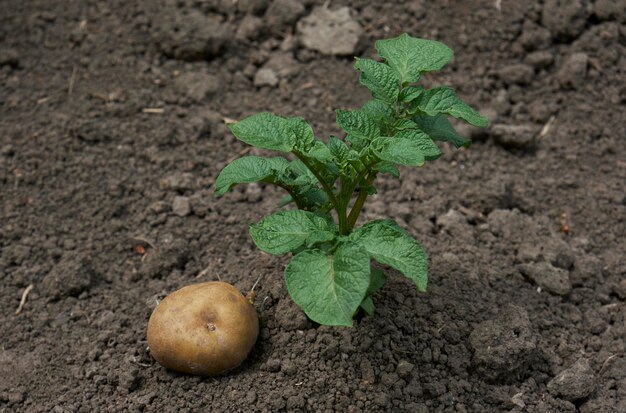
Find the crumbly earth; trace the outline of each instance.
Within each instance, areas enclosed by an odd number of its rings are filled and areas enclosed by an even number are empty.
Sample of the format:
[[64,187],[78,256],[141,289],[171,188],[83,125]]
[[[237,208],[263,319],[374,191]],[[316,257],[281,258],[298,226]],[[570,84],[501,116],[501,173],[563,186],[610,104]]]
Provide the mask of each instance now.
[[[263,185],[242,186],[219,200],[213,193],[212,183],[226,162],[250,150],[231,136],[223,122],[264,110],[308,118],[319,136],[337,133],[332,109],[358,107],[368,96],[352,67],[352,59],[303,48],[296,27],[323,0],[101,1],[62,2],[1,0],[0,11],[0,412],[528,412],[626,412],[626,143],[626,6],[624,0],[518,1],[331,1],[330,7],[348,6],[363,32],[353,54],[372,57],[374,40],[402,33],[444,41],[456,51],[455,61],[442,72],[424,77],[427,85],[448,84],[492,119],[487,131],[459,128],[475,140],[470,150],[446,150],[442,159],[418,169],[402,170],[402,181],[380,177],[380,193],[367,204],[364,218],[392,217],[425,245],[431,257],[429,292],[420,295],[401,275],[391,272],[390,284],[373,298],[379,311],[375,318],[358,318],[353,329],[320,327],[307,320],[286,294],[281,274],[287,259],[265,255],[252,245],[246,226],[274,210],[283,193]],[[146,323],[158,299],[182,286],[219,277],[245,291],[261,276],[256,303],[262,330],[251,356],[236,370],[218,378],[196,378],[167,371],[152,360],[146,347]],[[33,285],[20,314],[15,314],[24,290]]]

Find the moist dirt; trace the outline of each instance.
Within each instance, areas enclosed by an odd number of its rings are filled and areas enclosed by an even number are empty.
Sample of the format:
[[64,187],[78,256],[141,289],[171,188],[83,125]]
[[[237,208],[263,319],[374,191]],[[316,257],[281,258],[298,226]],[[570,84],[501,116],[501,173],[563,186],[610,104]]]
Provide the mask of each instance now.
[[[626,6],[624,0],[466,1],[328,1],[329,9],[350,8],[334,14],[316,10],[322,0],[108,1],[57,2],[1,0],[0,5],[0,373],[0,412],[586,412],[626,412],[626,121]],[[286,295],[282,272],[288,259],[266,255],[252,245],[246,226],[274,210],[283,193],[265,185],[242,186],[220,199],[213,194],[213,183],[222,166],[240,155],[260,153],[233,139],[224,122],[262,111],[307,118],[320,138],[336,133],[333,108],[357,108],[368,96],[352,67],[354,55],[374,56],[373,41],[403,33],[444,41],[455,50],[455,59],[444,71],[424,77],[426,86],[449,84],[492,121],[485,131],[459,126],[475,143],[467,150],[444,149],[444,157],[421,168],[402,170],[402,181],[379,177],[380,192],[365,205],[364,219],[391,217],[424,244],[431,258],[429,291],[422,295],[401,275],[391,272],[389,285],[374,297],[377,317],[358,317],[353,328],[327,328],[311,323]],[[219,377],[199,378],[166,371],[151,358],[146,343],[146,323],[158,300],[179,287],[219,278],[247,292],[260,276],[255,304],[261,323],[260,337],[249,358],[238,369]],[[316,26],[329,30],[337,45],[313,38]],[[16,314],[23,292],[32,285],[20,313]]]

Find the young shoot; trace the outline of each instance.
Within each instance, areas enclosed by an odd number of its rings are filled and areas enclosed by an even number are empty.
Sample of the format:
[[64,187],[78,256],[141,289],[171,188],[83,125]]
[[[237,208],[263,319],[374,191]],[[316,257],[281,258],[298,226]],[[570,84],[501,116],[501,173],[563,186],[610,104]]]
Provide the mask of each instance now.
[[236,184],[256,182],[275,184],[288,192],[281,206],[294,202],[297,209],[287,209],[270,215],[250,226],[250,235],[260,250],[277,255],[292,253],[293,257],[285,272],[285,281],[289,294],[311,320],[324,325],[351,326],[353,317],[360,307],[371,316],[374,312],[373,295],[386,281],[385,272],[371,266],[372,259],[395,269],[410,279],[420,291],[426,291],[428,274],[428,257],[423,247],[392,220],[374,220],[357,228],[356,224],[367,197],[376,193],[375,181],[378,174],[389,174],[399,179],[398,165],[418,167],[441,156],[437,142],[447,142],[458,148],[469,146],[470,141],[458,135],[447,117],[451,116],[478,127],[488,126],[488,120],[458,98],[451,87],[424,88],[417,84],[424,73],[439,70],[454,57],[452,50],[443,43],[404,35],[377,41],[375,46],[382,61],[357,58],[354,67],[360,74],[360,82],[371,91],[372,98],[357,110],[336,110],[336,123],[347,133],[343,139],[332,136],[325,142],[316,138],[311,127],[300,117],[285,118],[265,111],[230,125],[231,132],[240,140],[252,146],[292,155],[291,159],[281,156],[269,158],[246,156],[235,160],[224,168],[215,182],[215,191],[222,196]]

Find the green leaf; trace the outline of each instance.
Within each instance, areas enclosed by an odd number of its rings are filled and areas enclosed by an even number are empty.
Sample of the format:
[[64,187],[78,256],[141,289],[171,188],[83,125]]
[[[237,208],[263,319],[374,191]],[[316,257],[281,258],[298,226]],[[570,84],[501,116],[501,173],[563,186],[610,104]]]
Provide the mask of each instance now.
[[287,186],[291,186],[314,185],[318,182],[315,176],[306,166],[299,158],[295,160],[291,161],[289,165],[286,169],[281,179]]
[[356,162],[360,164],[362,164],[359,153],[357,151],[350,149],[347,155],[347,160],[351,162]]
[[229,127],[234,135],[243,142],[256,147],[284,152],[290,152],[295,148],[302,151],[306,150],[314,142],[314,136],[311,127],[300,117],[284,118],[268,112],[263,112],[254,115],[232,124]]
[[254,242],[260,249],[271,254],[280,255],[296,249],[302,245],[311,246],[318,242],[324,242],[333,240],[337,234],[337,229],[334,224],[330,220],[310,212],[301,210],[289,210],[275,213],[265,217],[259,223],[250,225],[250,234]]
[[409,103],[417,98],[424,92],[424,88],[423,87],[413,86],[406,86],[402,91],[400,95],[400,100],[404,102]]
[[420,291],[425,291],[427,286],[428,272],[428,257],[422,246],[394,222],[390,220],[379,220],[370,222],[359,228],[350,235],[350,239],[362,246],[378,262],[392,267],[399,271],[412,280]]
[[407,166],[422,166],[425,161],[425,157],[416,141],[412,139],[406,139],[382,137],[377,139],[371,144],[375,155],[382,160],[385,161]]
[[287,118],[289,126],[295,135],[296,139],[295,148],[302,152],[308,150],[313,144],[315,140],[314,133],[311,127],[302,117],[298,117]]
[[394,125],[394,132],[393,137],[397,139],[409,139],[414,141],[426,160],[432,160],[436,159],[442,155],[442,153],[440,149],[427,134],[420,130],[417,123],[409,119],[399,119]]
[[278,205],[279,207],[283,207],[291,203],[292,202],[294,202],[294,199],[292,195],[291,194],[287,194],[281,199]]
[[352,326],[352,317],[364,298],[370,283],[370,259],[368,254],[363,248],[350,242],[346,242],[338,247],[334,255],[330,255],[318,249],[305,250],[295,255],[285,271],[285,279],[288,292],[293,299],[303,310],[309,318],[320,324],[334,326]]
[[483,117],[475,110],[461,100],[451,88],[447,87],[440,87],[427,90],[411,103],[411,109],[416,109],[427,115],[433,116],[441,114],[451,115],[456,118],[461,119],[477,127],[484,127],[488,126],[489,122],[487,118]]
[[324,190],[318,187],[311,187],[298,192],[304,207],[319,207],[324,205],[329,202],[328,196]]
[[381,289],[387,281],[387,277],[384,271],[380,269],[376,268],[372,268],[370,276],[370,284],[367,291],[367,296],[371,296]]
[[431,139],[438,141],[444,141],[452,143],[456,148],[465,147],[469,147],[471,143],[471,140],[458,135],[456,131],[445,115],[439,115],[433,116],[425,115],[421,115],[413,118],[413,119],[421,130],[425,132]]
[[361,303],[360,306],[365,312],[368,316],[373,317],[375,314],[375,306],[371,297],[367,295]]
[[[280,206],[284,206],[294,201],[294,196],[297,200],[299,207],[311,210],[321,210],[324,205],[328,203],[328,198],[325,192],[319,186],[318,180],[315,176],[304,164],[301,160],[297,159],[290,162],[283,158],[283,163],[276,167],[277,171],[276,176],[266,182],[275,183],[288,190],[292,194],[281,201]],[[267,160],[269,161],[282,158],[273,158]]]
[[[302,208],[316,211],[319,211],[321,207],[325,205],[329,202],[327,194],[320,188],[313,187],[309,189],[292,188],[299,200],[299,203]],[[282,198],[278,205],[279,207],[283,207],[295,201],[293,195],[289,194]]]
[[394,133],[394,137],[397,133],[397,131],[403,131],[409,129],[417,129],[417,124],[411,120],[409,119],[399,119],[394,123],[393,128],[396,133]]
[[400,80],[392,68],[386,64],[369,59],[364,59],[356,58],[354,68],[361,72],[360,82],[370,90],[374,98],[390,103],[396,103],[400,89]]
[[312,146],[309,151],[305,153],[305,156],[312,158],[324,163],[330,161],[332,158],[332,154],[328,147],[321,141],[315,140]]
[[259,148],[268,149],[284,152],[291,152],[296,143],[296,136],[291,126],[290,122],[286,118],[280,117],[268,112],[263,112],[251,116],[228,126],[237,138],[245,143]]
[[426,160],[434,160],[438,158],[442,155],[442,152],[429,136],[419,129],[406,129],[397,132],[394,136],[394,139],[408,139],[414,142]]
[[389,125],[393,122],[394,114],[394,108],[389,104],[377,99],[367,101],[360,110],[363,113],[378,124],[380,130],[383,130],[389,127]]
[[421,73],[438,70],[451,60],[453,56],[453,51],[447,46],[440,42],[412,37],[405,33],[397,37],[377,41],[375,46],[379,54],[391,68],[393,68],[403,83],[412,83],[419,80]]
[[236,184],[262,181],[267,182],[273,182],[277,174],[281,173],[289,163],[285,158],[277,157],[268,159],[255,156],[247,156],[235,160],[225,167],[220,173],[215,182],[215,191],[219,196],[223,195]]
[[390,162],[383,161],[376,163],[373,168],[374,170],[379,172],[382,173],[387,173],[391,174],[394,178],[399,179],[400,175],[400,173],[395,163],[391,162]]
[[351,138],[355,138],[359,141],[365,142],[369,142],[378,137],[381,136],[381,131],[376,119],[371,118],[367,113],[357,110],[342,110],[338,109],[336,112],[336,122]]
[[281,156],[277,156],[277,157],[268,158],[264,158],[272,170],[273,170],[278,174],[283,173],[289,166],[290,165],[290,161],[285,158]]
[[[248,183],[257,181],[277,184],[285,188],[297,197],[300,206],[310,209],[318,208],[328,203],[328,198],[325,192],[319,188],[317,179],[307,167],[299,160],[289,161],[282,157],[264,158],[253,156],[249,156],[235,160],[224,168],[216,180],[215,185],[215,190],[218,195],[223,195],[235,185],[241,183]],[[292,195],[288,195],[281,201],[280,206],[284,206],[293,201]]]
[[358,171],[362,170],[363,166],[361,159],[360,161],[359,153],[349,148],[345,142],[333,136],[329,137],[329,148],[333,156],[333,162],[339,169],[339,174],[345,176],[351,176],[355,170]]
[[377,268],[372,268],[370,276],[370,283],[367,291],[366,296],[360,305],[363,310],[370,316],[375,316],[375,306],[371,297],[386,283],[387,277],[385,273],[381,270]]
[[348,159],[349,154],[350,150],[342,140],[338,139],[333,136],[329,137],[329,142],[328,146],[333,157],[337,162],[337,163],[341,164],[345,163]]

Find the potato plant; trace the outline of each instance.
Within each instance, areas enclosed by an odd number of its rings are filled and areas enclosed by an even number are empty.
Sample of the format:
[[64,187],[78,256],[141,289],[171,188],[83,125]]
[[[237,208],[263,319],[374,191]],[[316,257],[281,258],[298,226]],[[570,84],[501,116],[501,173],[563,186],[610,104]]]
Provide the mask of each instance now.
[[292,253],[293,257],[285,271],[285,281],[289,294],[311,320],[325,325],[350,326],[359,307],[372,316],[375,309],[371,296],[387,281],[384,272],[371,266],[371,259],[396,269],[414,282],[419,291],[425,291],[427,286],[428,258],[424,248],[392,220],[375,220],[356,228],[358,218],[367,197],[376,193],[375,180],[378,174],[387,174],[400,179],[399,165],[418,167],[441,156],[437,142],[447,142],[458,148],[470,145],[470,141],[458,135],[447,117],[451,116],[479,127],[486,127],[489,121],[458,98],[453,89],[446,87],[423,88],[417,84],[424,73],[439,70],[453,58],[453,51],[444,44],[403,34],[398,37],[377,41],[375,46],[382,61],[357,58],[354,67],[360,74],[360,82],[371,91],[372,98],[359,109],[335,111],[337,124],[347,133],[344,139],[332,136],[325,142],[316,138],[311,127],[300,117],[282,117],[266,112],[253,115],[230,125],[231,132],[240,140],[255,147],[290,154],[290,158],[281,156],[268,158],[247,156],[235,160],[222,170],[215,183],[215,191],[222,196],[236,184],[256,182],[275,184],[288,192],[281,207],[293,202],[298,209],[288,209],[270,215],[250,226],[250,235],[260,250],[277,255]]

